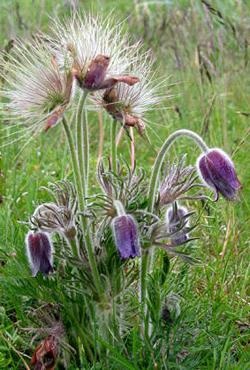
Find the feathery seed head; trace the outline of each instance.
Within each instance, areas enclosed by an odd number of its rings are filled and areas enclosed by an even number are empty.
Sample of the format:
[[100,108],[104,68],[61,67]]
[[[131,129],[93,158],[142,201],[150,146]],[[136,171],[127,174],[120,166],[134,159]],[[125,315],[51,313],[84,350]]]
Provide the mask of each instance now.
[[[112,87],[106,89],[104,93],[99,92],[95,95],[94,100],[97,105],[103,106],[108,113],[116,120],[122,123],[125,128],[132,127],[136,127],[140,135],[142,135],[145,128],[145,113],[150,110],[162,100],[158,90],[160,88],[155,83],[151,74],[152,64],[152,60],[148,54],[140,55],[137,53],[131,63],[129,71],[126,80],[122,79]],[[137,82],[133,83],[135,78],[130,75],[133,70],[137,77]]]
[[[127,37],[123,35],[122,28],[119,24],[115,26],[112,23],[112,19],[108,18],[94,17],[90,15],[84,15],[76,14],[68,21],[62,22],[58,20],[53,25],[52,29],[54,37],[51,40],[52,50],[55,51],[59,64],[71,68],[79,86],[87,90],[92,91],[109,88],[118,83],[119,79],[127,76],[126,72],[132,61],[135,50],[135,45],[130,47],[127,43]],[[126,77],[123,81],[127,83]],[[124,73],[125,76],[119,76]],[[133,83],[138,82],[135,79]]]
[[46,130],[56,125],[62,117],[68,105],[72,95],[73,87],[73,76],[70,70],[60,69],[53,54],[44,43],[36,41],[32,43],[23,44],[19,40],[16,44],[5,65],[3,70],[7,71],[5,76],[2,76],[5,82],[2,94],[7,99],[6,108],[7,114],[18,120],[20,119],[24,122],[25,126],[30,127],[30,132],[36,133],[45,128]]

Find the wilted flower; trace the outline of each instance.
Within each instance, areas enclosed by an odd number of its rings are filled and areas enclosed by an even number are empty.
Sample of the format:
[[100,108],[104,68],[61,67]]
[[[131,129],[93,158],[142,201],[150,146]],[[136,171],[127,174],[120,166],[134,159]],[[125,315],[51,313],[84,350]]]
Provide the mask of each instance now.
[[53,26],[54,39],[51,40],[52,47],[55,51],[60,64],[70,66],[79,86],[87,90],[92,91],[109,88],[115,85],[120,81],[129,85],[132,85],[139,81],[137,77],[128,76],[126,72],[132,60],[135,47],[128,46],[126,38],[122,33],[121,26],[113,26],[110,19],[103,19],[89,15],[84,15],[76,14],[67,22],[63,22],[57,21]]
[[219,193],[228,200],[232,200],[236,198],[239,190],[241,187],[240,181],[238,179],[233,162],[225,152],[217,148],[213,148],[208,151],[200,156],[197,161],[197,166],[199,174],[204,183],[215,191],[217,201]]
[[118,215],[112,220],[112,229],[115,242],[117,248],[119,252],[122,259],[126,259],[133,258],[140,255],[140,246],[138,228],[136,223],[134,219],[131,215],[125,213],[125,211],[121,202],[117,200],[113,202],[116,209]]
[[[195,168],[192,166],[185,166],[185,162],[186,158],[184,155],[177,163],[173,163],[171,166],[168,162],[165,172],[165,177],[161,184],[160,183],[158,204],[161,206],[169,204],[179,199],[184,199],[186,198],[185,194],[191,189],[195,187],[200,186],[200,184],[195,183],[197,177],[195,174]],[[198,198],[194,196],[193,198]]]
[[38,206],[35,211],[32,217],[31,216],[31,221],[32,225],[36,226],[39,230],[44,231],[50,233],[55,232],[60,233],[64,235],[69,239],[73,239],[76,234],[76,230],[75,219],[74,215],[69,208],[63,206],[59,206],[54,203],[45,203]]
[[39,271],[45,275],[46,275],[53,271],[53,247],[52,242],[48,234],[44,232],[35,232],[29,231],[26,237],[26,249],[28,258],[32,272],[32,276],[36,276]]
[[43,42],[38,42],[23,44],[19,41],[13,49],[13,53],[10,54],[5,66],[4,70],[7,71],[3,77],[5,82],[2,94],[7,99],[6,108],[7,114],[15,120],[22,120],[26,127],[24,129],[25,132],[35,134],[43,129],[47,130],[51,127],[55,126],[60,120],[69,104],[72,94],[73,75],[71,71],[60,68],[60,70],[53,54]]
[[189,225],[188,216],[188,211],[186,207],[180,206],[175,202],[172,206],[167,209],[166,216],[166,222],[172,245],[176,246],[184,243],[188,240],[188,236],[187,229]]
[[158,91],[159,87],[155,83],[151,73],[152,61],[147,54],[135,59],[130,68],[135,72],[140,81],[132,86],[120,82],[114,86],[107,89],[104,93],[100,92],[95,95],[94,99],[96,104],[105,108],[106,111],[117,121],[121,122],[124,128],[132,127],[136,127],[140,135],[142,135],[145,129],[145,113],[150,110],[158,104],[159,104],[162,98]]
[[55,369],[56,361],[58,354],[59,350],[58,345],[58,341],[56,337],[51,335],[46,338],[39,344],[35,350],[31,360],[31,365],[35,366],[34,367],[34,370],[53,370]]

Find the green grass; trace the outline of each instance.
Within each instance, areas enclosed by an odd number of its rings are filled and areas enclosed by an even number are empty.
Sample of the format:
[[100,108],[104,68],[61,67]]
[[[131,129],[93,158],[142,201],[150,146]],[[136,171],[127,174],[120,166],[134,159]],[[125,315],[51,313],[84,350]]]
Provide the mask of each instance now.
[[[144,167],[149,174],[155,154],[168,134],[179,128],[188,128],[203,134],[209,145],[222,148],[232,155],[243,187],[239,203],[229,203],[221,199],[215,204],[209,204],[203,211],[199,228],[196,233],[199,239],[193,246],[192,255],[202,260],[198,266],[190,266],[172,259],[166,287],[162,292],[156,281],[152,283],[160,296],[173,292],[179,295],[181,312],[168,327],[167,333],[159,326],[159,341],[166,340],[166,352],[162,353],[152,347],[144,361],[140,353],[141,344],[137,333],[132,333],[126,344],[130,350],[125,358],[122,347],[111,348],[107,357],[99,361],[92,369],[169,369],[246,370],[250,368],[249,342],[249,305],[247,301],[249,290],[249,259],[250,191],[249,138],[250,56],[246,46],[247,36],[249,44],[249,3],[242,1],[212,1],[212,5],[221,12],[222,17],[210,12],[197,1],[168,1],[165,5],[135,6],[133,1],[108,1],[87,2],[81,6],[107,13],[113,10],[120,18],[129,16],[125,26],[131,30],[134,39],[143,39],[145,46],[151,48],[158,68],[157,76],[169,77],[169,87],[167,92],[172,98],[166,99],[160,106],[169,108],[152,112],[148,129],[151,145],[136,135],[136,151],[137,165]],[[25,293],[20,301],[20,292],[15,291],[15,278],[22,282],[23,291],[34,288],[28,284],[29,273],[24,254],[24,238],[27,228],[19,221],[27,221],[37,204],[46,199],[46,194],[39,189],[47,183],[72,176],[67,149],[61,126],[56,128],[34,139],[23,150],[23,142],[18,142],[1,149],[1,161],[0,194],[3,198],[0,210],[0,369],[23,369],[22,357],[28,363],[34,344],[30,345],[29,335],[22,329],[29,322],[22,309],[25,305]],[[2,1],[0,7],[1,34],[0,39],[3,48],[12,37],[48,29],[48,16],[61,15],[66,12],[62,1],[23,1]],[[91,115],[91,168],[94,190],[98,139],[98,123],[95,115]],[[171,157],[187,151],[189,163],[194,163],[199,152],[184,138],[171,152]],[[125,141],[119,152],[126,156],[128,145]],[[105,136],[109,135],[109,120],[105,121]],[[12,283],[9,289],[5,283],[6,279],[11,279]],[[108,153],[108,144],[105,144],[104,153]],[[201,212],[201,208],[197,203],[196,210]],[[18,11],[15,3],[21,4]],[[77,368],[72,364],[72,370]]]

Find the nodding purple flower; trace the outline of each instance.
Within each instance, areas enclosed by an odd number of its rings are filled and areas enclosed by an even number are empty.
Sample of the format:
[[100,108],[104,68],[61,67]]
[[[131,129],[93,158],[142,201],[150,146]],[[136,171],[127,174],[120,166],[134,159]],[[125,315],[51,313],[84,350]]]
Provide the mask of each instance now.
[[217,148],[213,148],[208,151],[200,156],[197,161],[197,167],[201,178],[205,183],[208,186],[214,190],[216,194],[216,200],[218,200],[219,193],[224,197],[229,200],[233,200],[237,198],[237,194],[240,188],[241,188],[241,184],[237,177],[237,176],[233,162],[225,152]]
[[120,255],[121,259],[126,259],[133,258],[140,255],[140,247],[138,231],[137,225],[135,221],[131,215],[125,214],[123,215],[119,215],[113,219],[112,223],[112,227],[115,243]]
[[54,270],[52,266],[53,260],[53,247],[52,243],[48,234],[44,232],[37,232],[29,231],[26,237],[26,250],[32,273],[32,276],[36,276],[39,271],[45,275],[47,275]]
[[168,229],[169,234],[171,234],[171,243],[176,246],[185,243],[188,239],[189,237],[187,231],[188,226],[189,223],[186,216],[187,216],[189,212],[188,212],[187,208],[180,206],[176,203],[175,202],[172,206],[167,209],[166,216],[166,221]]

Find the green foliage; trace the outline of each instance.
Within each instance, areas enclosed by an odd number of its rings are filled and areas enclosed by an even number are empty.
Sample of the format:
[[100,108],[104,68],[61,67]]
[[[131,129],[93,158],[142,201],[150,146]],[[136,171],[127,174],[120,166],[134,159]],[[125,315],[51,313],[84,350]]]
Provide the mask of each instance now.
[[[34,280],[30,275],[24,251],[24,238],[27,228],[18,221],[27,220],[38,204],[47,200],[47,194],[39,188],[49,182],[72,177],[66,146],[59,126],[31,142],[25,148],[18,142],[1,150],[0,195],[0,369],[22,369],[29,361],[38,340],[31,344],[31,339],[34,333],[24,328],[39,328],[45,322],[38,322],[32,315],[33,310],[42,302],[50,302],[63,307],[61,314],[66,328],[74,328],[63,344],[63,356],[58,368],[63,368],[75,352],[67,347],[69,342],[78,353],[78,363],[68,365],[67,369],[195,369],[248,370],[250,362],[250,357],[247,351],[249,324],[247,320],[248,311],[246,301],[249,277],[247,259],[249,243],[249,202],[250,198],[249,143],[249,72],[248,49],[245,42],[248,29],[246,13],[250,11],[247,2],[211,2],[214,8],[221,12],[222,18],[199,2],[177,1],[135,4],[131,1],[115,1],[95,2],[86,1],[82,7],[97,9],[101,7],[107,13],[115,7],[121,17],[128,15],[128,27],[134,30],[134,39],[143,38],[144,42],[153,49],[161,74],[172,75],[171,100],[163,101],[170,109],[152,112],[148,132],[151,144],[136,136],[136,156],[138,164],[144,168],[149,176],[155,154],[166,136],[175,129],[185,127],[201,133],[212,146],[222,147],[232,154],[243,185],[241,203],[231,205],[222,200],[215,206],[210,204],[196,205],[196,211],[201,214],[202,226],[197,233],[199,240],[190,244],[193,256],[202,262],[198,265],[191,266],[169,257],[160,258],[149,280],[149,309],[154,324],[151,338],[141,339],[139,324],[132,329],[126,337],[120,337],[118,329],[111,333],[107,331],[107,316],[103,316],[103,330],[107,336],[93,343],[96,321],[92,297],[86,297],[87,287],[93,283],[90,274],[83,271],[79,277],[73,267],[75,261],[65,268],[64,261],[66,250],[62,240],[58,239],[55,246],[57,252],[56,269],[63,272],[61,281],[55,277],[45,280],[41,275]],[[65,12],[64,1],[43,1],[34,2],[22,0],[18,2],[1,1],[1,41],[4,48],[14,35],[27,35],[48,27],[48,14],[62,16]],[[138,270],[136,264],[122,265],[116,254],[111,238],[111,231],[106,229],[106,255],[99,268],[112,284],[111,291],[119,293],[122,284],[117,270],[129,268],[131,272],[131,281]],[[98,141],[96,120],[90,116],[91,149],[93,154],[91,161],[91,178],[93,182],[93,195],[96,191],[95,174]],[[138,303],[132,291],[127,291],[130,301],[130,314],[136,323],[137,317],[132,315],[138,308]],[[188,147],[188,158],[192,164],[198,153],[194,148]],[[125,154],[129,141],[124,140],[121,146],[121,153]],[[173,157],[184,149],[181,145],[173,150]],[[93,315],[90,321],[84,310],[85,305]],[[95,354],[83,350],[83,344],[86,348],[97,349]],[[109,122],[104,122],[106,137],[109,131]],[[145,198],[141,197],[141,208],[145,208]],[[166,321],[161,319],[165,304]],[[12,19],[6,17],[7,12],[15,14]],[[104,143],[104,153],[108,153],[108,144]],[[91,328],[91,333],[85,332],[86,327]],[[89,366],[89,356],[94,364]],[[135,208],[131,202],[130,211]]]

